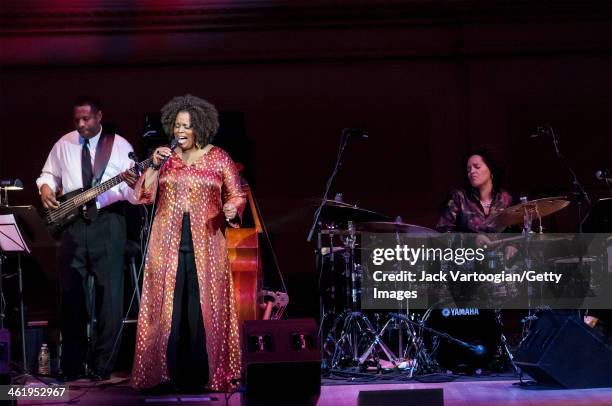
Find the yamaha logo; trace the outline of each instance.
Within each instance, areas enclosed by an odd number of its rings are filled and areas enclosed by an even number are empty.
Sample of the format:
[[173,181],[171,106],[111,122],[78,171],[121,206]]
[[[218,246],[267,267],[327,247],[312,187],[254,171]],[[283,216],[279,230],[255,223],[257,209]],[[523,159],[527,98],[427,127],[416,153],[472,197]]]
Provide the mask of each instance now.
[[479,309],[477,308],[456,308],[448,309],[450,308],[446,308],[442,309],[441,313],[443,317],[456,316],[470,316],[479,315]]

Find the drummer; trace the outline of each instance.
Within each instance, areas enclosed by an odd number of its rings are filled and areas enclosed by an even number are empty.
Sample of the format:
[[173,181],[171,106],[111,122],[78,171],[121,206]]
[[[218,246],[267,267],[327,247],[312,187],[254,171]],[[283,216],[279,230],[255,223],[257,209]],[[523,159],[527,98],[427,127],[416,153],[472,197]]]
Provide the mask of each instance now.
[[[436,230],[440,232],[493,233],[504,231],[491,220],[496,213],[512,205],[513,201],[512,196],[506,191],[501,188],[504,175],[504,165],[496,150],[488,146],[480,146],[470,153],[464,163],[467,172],[463,189],[453,191],[436,225]],[[509,259],[514,256],[517,251],[515,247],[508,245],[505,249],[505,258]],[[486,236],[477,237],[477,243],[483,244],[490,242]]]

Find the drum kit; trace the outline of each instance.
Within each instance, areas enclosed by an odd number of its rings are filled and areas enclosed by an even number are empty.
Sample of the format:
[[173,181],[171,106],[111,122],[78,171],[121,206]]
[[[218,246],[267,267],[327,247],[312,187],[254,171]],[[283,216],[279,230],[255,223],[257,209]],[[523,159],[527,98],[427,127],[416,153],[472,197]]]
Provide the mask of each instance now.
[[[368,267],[360,262],[361,238],[367,233],[397,234],[398,239],[438,234],[435,230],[419,225],[403,223],[399,216],[394,222],[389,216],[337,200],[320,201],[316,203],[322,207],[318,231],[318,261],[320,302],[321,306],[320,329],[323,368],[330,371],[402,370],[408,372],[409,376],[440,371],[440,367],[451,368],[461,363],[471,364],[472,370],[489,367],[494,362],[517,369],[512,361],[512,354],[502,332],[502,316],[499,310],[431,308],[425,311],[415,311],[398,305],[398,310],[386,312],[361,309],[361,280]],[[542,233],[542,218],[557,212],[568,206],[569,202],[565,197],[553,197],[528,201],[524,199],[519,203],[496,214],[490,219],[500,230],[511,226],[520,225],[524,232],[520,235],[491,242],[499,247],[516,239],[530,247],[546,244],[555,239]],[[447,315],[453,312],[464,316],[463,326],[452,326]],[[557,258],[550,266],[557,267],[576,265],[571,258]],[[449,347],[448,353],[455,355],[465,352],[465,357],[448,361],[443,346]],[[583,262],[581,258],[579,266],[590,266],[590,258]],[[526,259],[521,266],[527,267],[534,266]],[[533,319],[531,308],[529,314],[526,320]],[[539,232],[531,232],[533,225]],[[502,257],[489,260],[503,261]]]

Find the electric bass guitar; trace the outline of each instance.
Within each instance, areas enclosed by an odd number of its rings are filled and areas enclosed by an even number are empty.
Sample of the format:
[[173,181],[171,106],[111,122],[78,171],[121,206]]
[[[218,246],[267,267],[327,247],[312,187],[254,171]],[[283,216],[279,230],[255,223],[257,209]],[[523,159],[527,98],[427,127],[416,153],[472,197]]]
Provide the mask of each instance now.
[[[121,175],[120,173],[112,178],[88,189],[81,188],[62,195],[58,197],[59,207],[55,209],[43,209],[43,217],[46,225],[52,235],[56,235],[63,229],[77,219],[81,214],[87,203],[113,187],[123,182]],[[152,164],[152,159],[149,158],[141,162],[135,164],[134,169],[138,174]]]

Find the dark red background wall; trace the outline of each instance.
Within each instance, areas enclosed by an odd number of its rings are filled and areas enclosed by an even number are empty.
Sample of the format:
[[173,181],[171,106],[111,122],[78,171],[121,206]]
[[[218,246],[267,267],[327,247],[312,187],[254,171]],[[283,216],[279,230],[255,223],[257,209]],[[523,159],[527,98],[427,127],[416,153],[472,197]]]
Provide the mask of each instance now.
[[[80,93],[95,93],[105,102],[105,120],[116,124],[138,150],[141,143],[144,113],[156,111],[172,96],[190,93],[206,98],[223,111],[243,112],[246,132],[255,141],[255,192],[267,223],[292,300],[291,315],[317,315],[317,298],[313,246],[305,241],[312,216],[311,198],[321,195],[336,154],[340,131],[344,127],[368,128],[370,139],[350,145],[332,191],[343,192],[346,200],[421,225],[432,227],[446,194],[463,181],[462,155],[476,144],[487,143],[500,147],[508,161],[508,189],[532,198],[570,192],[570,176],[554,156],[550,139],[528,137],[537,125],[552,124],[561,139],[561,148],[579,177],[595,196],[607,193],[594,177],[595,170],[611,165],[611,56],[610,13],[604,2],[576,1],[518,2],[430,1],[390,2],[376,1],[312,2],[300,1],[222,1],[206,7],[194,1],[105,5],[101,2],[4,2],[0,16],[0,178],[20,177],[27,189],[10,194],[12,204],[39,204],[34,182],[55,139],[71,129],[71,101]],[[558,215],[559,231],[572,231],[575,226],[575,206]]]

